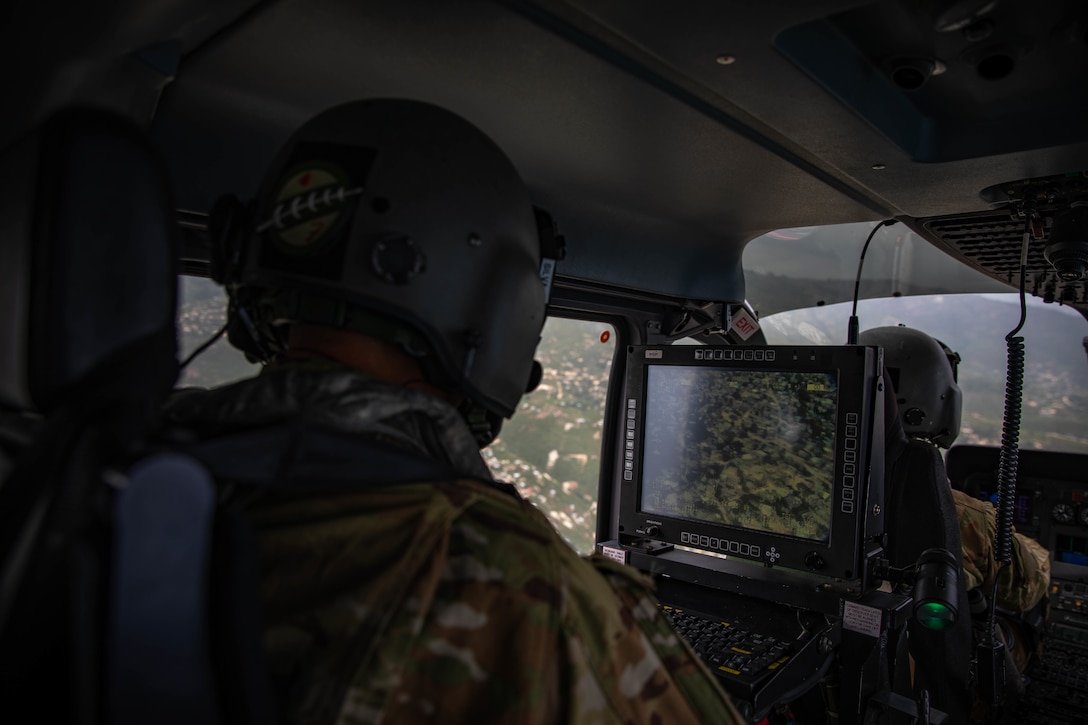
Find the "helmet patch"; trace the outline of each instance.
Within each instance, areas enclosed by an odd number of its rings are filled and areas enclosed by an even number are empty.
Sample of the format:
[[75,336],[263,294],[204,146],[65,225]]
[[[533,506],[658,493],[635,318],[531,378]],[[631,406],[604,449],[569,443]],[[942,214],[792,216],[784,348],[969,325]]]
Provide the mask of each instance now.
[[346,174],[330,164],[307,164],[286,178],[277,194],[269,217],[258,225],[257,233],[270,232],[271,239],[284,250],[299,253],[315,252],[329,236],[347,209],[349,200],[364,193],[363,187],[349,185]]

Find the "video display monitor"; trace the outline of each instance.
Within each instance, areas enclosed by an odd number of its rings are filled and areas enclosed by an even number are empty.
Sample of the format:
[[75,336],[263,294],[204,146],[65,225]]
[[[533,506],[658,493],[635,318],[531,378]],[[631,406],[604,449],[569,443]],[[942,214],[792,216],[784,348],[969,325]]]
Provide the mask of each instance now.
[[879,355],[877,349],[859,346],[823,347],[735,347],[671,346],[630,348],[628,360],[619,487],[621,539],[649,538],[713,554],[730,555],[763,563],[848,577],[856,574],[860,537],[865,521],[872,445],[872,423]]
[[830,533],[834,471],[835,419],[838,385],[835,374],[820,372],[776,372],[688,366],[655,366],[648,368],[641,496],[642,512],[787,535],[824,542]]

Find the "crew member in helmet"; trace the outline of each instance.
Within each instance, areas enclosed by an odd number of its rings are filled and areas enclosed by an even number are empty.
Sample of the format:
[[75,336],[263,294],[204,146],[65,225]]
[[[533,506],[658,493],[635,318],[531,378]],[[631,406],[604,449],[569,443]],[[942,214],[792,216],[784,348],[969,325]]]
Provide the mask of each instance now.
[[546,518],[510,486],[493,481],[478,452],[541,374],[533,358],[545,317],[539,235],[527,191],[513,165],[485,134],[458,116],[432,105],[404,100],[352,102],[319,114],[294,134],[273,161],[248,220],[239,205],[221,204],[212,219],[219,250],[213,272],[230,293],[230,341],[266,364],[260,376],[221,388],[178,395],[167,418],[207,438],[275,431],[260,455],[275,463],[277,486],[236,488],[257,500],[245,506],[258,532],[262,554],[266,660],[280,713],[288,722],[742,722],[726,694],[659,614],[646,579],[602,557],[580,558],[559,536]]
[[[881,346],[884,351],[884,365],[891,378],[903,428],[908,436],[929,442],[942,449],[950,447],[960,431],[962,394],[957,382],[959,355],[925,333],[901,325],[869,329],[860,334],[860,344]],[[963,550],[963,568],[967,590],[980,588],[988,597],[998,572],[994,548],[996,517],[993,506],[959,490],[951,490],[958,516]],[[1015,533],[1013,543],[1011,564],[1001,573],[997,588],[997,606],[1013,612],[1026,612],[1036,606],[1046,593],[1049,584],[1050,566],[1048,550],[1029,537]]]

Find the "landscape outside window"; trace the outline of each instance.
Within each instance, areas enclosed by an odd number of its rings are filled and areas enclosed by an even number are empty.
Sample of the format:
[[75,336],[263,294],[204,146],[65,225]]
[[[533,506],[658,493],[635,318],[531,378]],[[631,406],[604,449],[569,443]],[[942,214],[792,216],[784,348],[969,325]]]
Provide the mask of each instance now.
[[[180,355],[183,360],[215,334],[225,323],[226,299],[224,289],[209,279],[187,275],[180,278],[178,323]],[[243,353],[230,345],[224,336],[203,352],[183,370],[177,382],[177,387],[213,387],[254,375],[259,371],[259,365],[248,362]]]
[[567,541],[582,554],[592,552],[595,543],[598,487],[603,421],[610,369],[615,346],[613,328],[608,324],[549,317],[545,325],[536,357],[544,367],[543,381],[537,390],[524,397],[516,414],[505,422],[498,438],[483,453],[496,478],[514,483],[525,497],[544,511]]
[[[524,397],[514,418],[506,421],[496,441],[481,452],[496,478],[517,485],[523,497],[535,504],[547,515],[567,541],[582,554],[591,552],[595,542],[597,493],[604,408],[615,341],[612,326],[602,323],[550,317],[545,325],[537,356],[544,369],[543,381],[536,391]],[[224,323],[225,297],[222,288],[205,278],[186,276],[182,278],[179,323],[183,358],[212,336]],[[222,339],[203,353],[184,371],[177,385],[211,387],[256,374],[258,366],[247,362],[241,353]]]
[[[1020,312],[1018,294],[981,294],[909,296],[861,301],[857,309],[862,329],[903,324],[936,337],[961,355],[958,381],[964,395],[961,433],[955,443],[1000,446],[1006,375],[1006,334],[1018,324]],[[1020,334],[1025,338],[1026,355],[1020,447],[1088,454],[1088,360],[1081,340],[1088,334],[1088,322],[1075,310],[1029,296],[1026,323]],[[851,304],[844,303],[768,315],[760,320],[769,344],[844,344]]]

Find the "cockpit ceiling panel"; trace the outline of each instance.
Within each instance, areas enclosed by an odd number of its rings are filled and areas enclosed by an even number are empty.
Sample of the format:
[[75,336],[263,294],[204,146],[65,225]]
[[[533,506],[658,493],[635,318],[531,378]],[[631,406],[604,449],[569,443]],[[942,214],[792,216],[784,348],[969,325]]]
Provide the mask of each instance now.
[[568,26],[558,27],[520,3],[347,2],[343,0],[315,0],[304,3],[274,3],[187,58],[160,105],[152,131],[167,155],[181,207],[201,212],[222,193],[250,194],[277,145],[304,119],[332,105],[362,97],[407,96],[442,104],[479,125],[507,151],[539,201],[550,210],[570,240],[565,274],[664,293],[716,299],[741,299],[740,254],[747,240],[774,227],[879,219],[893,212],[883,201],[788,140],[734,110],[721,99],[707,98],[656,60],[617,38],[602,38]]
[[[1043,3],[935,0],[816,0],[768,3],[723,2],[661,3],[608,0],[572,0],[582,13],[655,57],[745,115],[777,133],[906,216],[923,217],[987,210],[978,193],[992,184],[1088,169],[1088,45],[1088,2],[1065,0]],[[957,30],[939,31],[936,23],[951,10],[978,9],[993,8]],[[928,69],[933,67],[910,89],[912,69]]]
[[871,3],[786,29],[775,38],[775,45],[790,59],[917,162],[936,163],[999,155],[1081,142],[1085,137],[1084,119],[1088,117],[1088,97],[1084,85],[1088,75],[1088,4],[1055,2],[912,2]]
[[995,207],[979,193],[996,185],[1088,170],[1087,3],[1077,0],[1027,3],[1010,0],[787,0],[775,2],[660,0],[306,0],[162,0],[115,0],[105,15],[92,8],[70,13],[61,0],[14,4],[0,28],[0,68],[7,72],[0,144],[5,146],[61,105],[88,102],[126,112],[150,130],[167,159],[179,208],[202,213],[224,192],[250,196],[277,146],[305,119],[338,102],[377,96],[414,97],[447,106],[482,127],[508,152],[525,177],[537,202],[549,208],[571,241],[565,274],[679,296],[730,300],[744,294],[739,259],[748,241],[769,230],[899,218],[934,243],[994,276],[989,256],[970,257],[942,238],[933,220],[988,213]]

